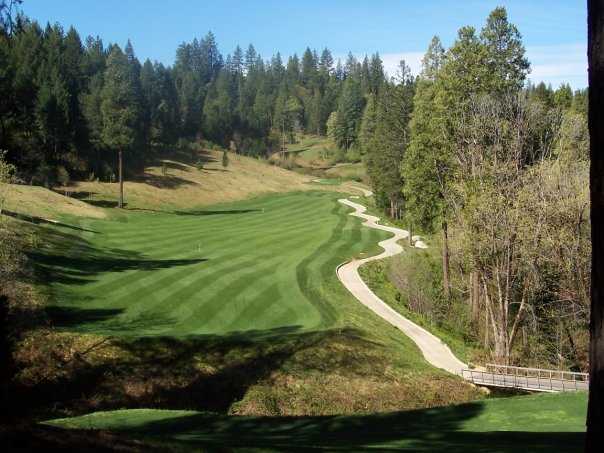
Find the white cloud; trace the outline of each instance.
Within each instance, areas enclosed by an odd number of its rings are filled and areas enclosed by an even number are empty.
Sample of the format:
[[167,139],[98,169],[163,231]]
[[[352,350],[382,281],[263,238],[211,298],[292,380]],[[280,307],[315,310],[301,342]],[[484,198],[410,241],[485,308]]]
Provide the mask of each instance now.
[[531,63],[532,70],[529,79],[536,84],[542,81],[546,83],[551,83],[554,88],[558,86],[562,83],[570,83],[574,89],[587,87],[588,70],[586,43],[575,44],[544,46],[527,47],[526,52],[527,57]]
[[406,63],[410,68],[413,75],[418,75],[421,71],[421,61],[424,55],[424,52],[404,52],[400,53],[392,53],[381,55],[385,72],[390,76],[395,76],[397,73],[398,67],[401,60],[405,60]]
[[[528,78],[536,84],[542,81],[556,88],[562,83],[568,83],[575,89],[587,87],[587,57],[586,43],[544,46],[530,46],[526,48],[526,55],[531,64],[531,72]],[[399,63],[402,59],[409,65],[413,74],[418,75],[421,71],[421,61],[425,52],[401,52],[397,53],[380,54],[386,73],[390,76],[396,76]],[[340,58],[343,64],[346,60],[346,56],[337,55],[335,59]],[[361,62],[365,54],[356,54],[356,58]]]

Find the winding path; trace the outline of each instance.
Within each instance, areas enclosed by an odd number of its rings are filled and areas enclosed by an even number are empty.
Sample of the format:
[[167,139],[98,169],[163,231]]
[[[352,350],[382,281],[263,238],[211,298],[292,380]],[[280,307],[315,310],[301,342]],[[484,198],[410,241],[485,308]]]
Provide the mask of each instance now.
[[425,359],[434,366],[461,376],[462,370],[468,366],[460,361],[451,351],[449,347],[438,338],[398,313],[373,293],[360,277],[358,270],[361,265],[368,262],[385,258],[401,253],[404,249],[397,242],[402,239],[406,239],[409,235],[408,231],[378,224],[379,218],[374,216],[364,214],[366,207],[346,199],[340,199],[339,202],[356,210],[350,214],[365,220],[364,225],[370,228],[374,228],[392,233],[394,236],[378,243],[385,250],[381,254],[363,259],[350,261],[339,266],[336,270],[337,276],[343,284],[360,302],[382,318],[405,333],[420,349]]

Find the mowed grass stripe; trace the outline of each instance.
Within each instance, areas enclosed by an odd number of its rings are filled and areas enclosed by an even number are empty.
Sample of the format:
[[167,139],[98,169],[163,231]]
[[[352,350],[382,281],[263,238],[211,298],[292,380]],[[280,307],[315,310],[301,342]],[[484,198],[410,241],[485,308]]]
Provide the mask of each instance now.
[[[131,217],[124,213],[128,221],[89,221],[88,228],[98,230],[99,234],[88,234],[89,246],[101,255],[105,245],[111,243],[112,248],[132,252],[138,247],[152,247],[141,260],[190,259],[210,256],[210,261],[150,270],[146,269],[101,272],[90,277],[91,282],[73,285],[57,285],[57,303],[71,300],[70,306],[86,308],[124,310],[123,315],[100,323],[83,323],[79,327],[89,331],[116,330],[121,325],[134,325],[137,318],[167,321],[160,326],[144,325],[123,334],[154,334],[158,332],[174,334],[211,333],[292,325],[308,327],[317,325],[320,317],[309,299],[297,285],[296,268],[307,256],[312,255],[334,235],[334,229],[344,216],[336,203],[337,195],[296,194],[284,196],[274,196],[253,200],[253,206],[259,210],[267,202],[280,207],[269,215],[248,217],[244,214],[216,214],[183,221],[182,215],[152,215],[154,226],[165,222],[166,226],[150,234],[144,224],[145,216],[139,213]],[[205,239],[201,252],[190,252],[190,237],[197,237],[198,228]],[[333,253],[333,243],[322,251],[328,255]],[[232,209],[247,209],[246,204],[230,205]],[[315,258],[322,262],[330,259],[319,254]],[[126,237],[120,237],[116,232],[126,232]],[[130,238],[138,238],[134,244]],[[233,238],[231,231],[238,232]],[[347,245],[345,241],[338,249]]]
[[[131,293],[138,290],[134,286],[146,284],[150,281],[155,282],[140,290],[144,292],[166,289],[171,285],[178,282],[184,275],[193,278],[201,272],[205,272],[208,266],[216,270],[225,261],[229,261],[248,256],[253,256],[268,245],[277,242],[283,244],[284,239],[291,237],[295,238],[297,234],[315,225],[303,224],[286,228],[277,234],[262,238],[257,238],[253,241],[241,241],[238,247],[235,243],[233,247],[227,247],[220,241],[218,251],[209,251],[210,256],[221,251],[231,251],[229,255],[224,255],[216,259],[210,258],[211,263],[207,262],[175,267],[163,270],[161,280],[157,280],[157,274],[152,271],[142,270],[126,271],[122,274],[115,272],[113,278],[100,280],[99,283],[91,282],[88,289],[93,293],[102,293],[104,298],[113,297],[114,301],[111,305],[120,305],[123,301],[120,297],[130,298]],[[174,256],[175,259],[202,258],[195,252],[196,257],[191,254]],[[243,245],[245,249],[241,249]]]
[[[227,278],[228,284],[212,296],[213,304],[211,300],[194,310],[193,316],[202,317],[207,316],[207,309],[213,306],[219,308],[231,304],[233,299],[242,294],[246,296],[254,294],[254,287],[259,288],[255,291],[262,289],[268,285],[277,277],[276,271],[282,264],[282,260],[277,254],[271,257],[243,268],[232,278]],[[312,305],[308,303],[303,298],[297,298],[292,294],[287,299],[283,299],[281,302],[287,304],[297,304],[304,307],[306,315],[298,320],[301,324],[303,319],[311,318],[314,320],[318,318],[313,312]],[[202,287],[203,283],[203,279],[196,282],[193,289]],[[223,313],[223,321],[228,324],[227,313]],[[291,245],[295,247],[299,247],[304,243],[301,241]],[[242,287],[246,290],[242,293]]]
[[[240,223],[245,222],[247,227],[255,227],[264,222],[280,220],[285,215],[291,218],[295,216],[310,218],[309,214],[316,214],[316,205],[303,205],[303,209],[298,209],[293,212],[286,204],[275,210],[270,210],[259,208],[259,212],[253,212],[237,214],[222,214],[202,215],[184,214],[186,215],[168,214],[161,217],[172,216],[178,220],[178,231],[194,231],[199,223],[203,221],[204,229],[210,233],[221,232],[235,233],[242,230]],[[132,229],[132,224],[145,221],[145,234],[163,237],[168,233],[173,233],[174,225],[161,227],[157,230],[145,220],[141,218],[126,223],[114,222],[115,226],[106,230],[105,234],[110,235],[109,243],[114,244],[124,243],[130,246],[138,244],[135,239],[140,238],[140,232]],[[112,224],[106,221],[98,221],[99,223]],[[224,226],[225,220],[231,224]],[[236,220],[237,224],[232,224]]]
[[290,214],[284,213],[282,217],[271,219],[263,219],[258,222],[247,222],[241,221],[236,229],[222,228],[218,228],[215,230],[208,230],[199,219],[194,228],[184,230],[177,228],[171,229],[171,233],[156,236],[144,234],[142,238],[140,232],[137,236],[138,240],[133,240],[113,237],[105,243],[117,249],[142,250],[148,253],[154,250],[162,250],[165,243],[174,243],[179,244],[184,247],[188,240],[191,247],[196,247],[199,243],[204,244],[204,239],[208,237],[215,237],[212,235],[219,235],[225,239],[240,243],[238,236],[254,230],[260,226],[268,224],[269,225],[282,220],[286,216],[289,224],[319,222],[326,217],[315,217],[308,215],[311,213],[304,210]]

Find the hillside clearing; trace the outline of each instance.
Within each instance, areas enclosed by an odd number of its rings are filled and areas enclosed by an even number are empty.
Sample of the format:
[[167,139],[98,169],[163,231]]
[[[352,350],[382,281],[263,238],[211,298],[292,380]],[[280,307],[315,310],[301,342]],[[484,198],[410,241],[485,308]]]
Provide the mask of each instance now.
[[[226,168],[221,165],[222,152],[212,150],[203,150],[193,161],[187,156],[161,161],[147,167],[141,175],[133,177],[127,177],[125,183],[125,199],[128,208],[183,208],[208,205],[239,200],[267,193],[310,190],[314,188],[309,184],[312,178],[282,169],[260,160],[229,152],[229,164]],[[119,188],[117,183],[111,183],[83,181],[66,188],[75,196],[102,207],[115,207]],[[202,167],[197,168],[197,162],[201,163]]]
[[15,213],[38,216],[42,218],[52,218],[58,215],[77,216],[95,218],[106,218],[106,211],[83,201],[73,198],[67,197],[39,186],[30,186],[10,184],[6,191],[6,200],[3,210],[11,213]]

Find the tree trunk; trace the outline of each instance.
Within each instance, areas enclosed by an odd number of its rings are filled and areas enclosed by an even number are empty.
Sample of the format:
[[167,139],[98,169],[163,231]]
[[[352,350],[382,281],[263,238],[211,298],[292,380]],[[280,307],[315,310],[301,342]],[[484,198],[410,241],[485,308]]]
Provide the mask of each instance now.
[[478,272],[474,270],[470,274],[470,296],[471,304],[470,304],[472,320],[473,322],[477,322],[479,317],[480,297],[480,277]]
[[448,233],[448,227],[447,222],[443,222],[442,225],[443,242],[442,247],[443,271],[443,288],[445,297],[448,301],[450,298],[450,290],[449,267],[449,256]]
[[123,161],[122,150],[120,149],[118,153],[119,155],[119,192],[120,190],[118,207],[123,209]]
[[604,129],[602,125],[604,118],[604,2],[600,0],[588,0],[588,49],[589,71],[589,119],[591,167],[590,172],[592,261],[591,282],[590,349],[589,355],[590,367],[589,398],[587,418],[586,452],[604,452],[604,237],[602,233],[604,226]]

